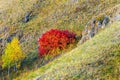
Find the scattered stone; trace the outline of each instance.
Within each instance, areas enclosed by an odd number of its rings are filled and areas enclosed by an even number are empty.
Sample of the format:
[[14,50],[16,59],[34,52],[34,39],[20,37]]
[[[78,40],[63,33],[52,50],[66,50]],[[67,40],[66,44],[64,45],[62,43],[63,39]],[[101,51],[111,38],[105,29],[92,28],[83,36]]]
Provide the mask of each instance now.
[[27,12],[25,15],[23,22],[27,23],[30,19],[30,16],[32,12]]
[[99,20],[98,22],[98,26],[96,27],[101,28],[102,26],[102,24]]
[[92,37],[94,37],[94,32],[92,30],[88,30],[88,36],[90,40]]
[[105,28],[106,24],[107,25],[109,21],[109,17],[107,16],[106,16],[103,21],[102,26],[102,28]]
[[[110,21],[110,19],[107,15],[104,19],[103,17],[103,20],[99,20],[93,19],[90,20],[85,27],[85,28],[82,33],[82,37],[78,44],[78,45],[83,43],[87,40],[92,38],[93,37],[98,33],[101,28],[105,28],[105,27]],[[120,15],[118,16],[119,18],[120,16]]]
[[7,39],[7,41],[9,44],[12,40],[13,39],[9,36]]

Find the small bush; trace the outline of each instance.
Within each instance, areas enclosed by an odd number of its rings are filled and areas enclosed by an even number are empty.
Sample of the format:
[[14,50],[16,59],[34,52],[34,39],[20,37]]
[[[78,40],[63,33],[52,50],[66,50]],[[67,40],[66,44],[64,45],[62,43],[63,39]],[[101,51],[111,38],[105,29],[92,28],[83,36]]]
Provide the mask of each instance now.
[[38,41],[40,46],[39,49],[39,54],[40,56],[49,55],[55,55],[59,53],[59,51],[66,49],[68,46],[69,45],[75,42],[75,34],[71,32],[70,32],[67,30],[62,30],[54,29],[50,29],[52,30],[48,31],[42,35],[41,39],[40,37]]

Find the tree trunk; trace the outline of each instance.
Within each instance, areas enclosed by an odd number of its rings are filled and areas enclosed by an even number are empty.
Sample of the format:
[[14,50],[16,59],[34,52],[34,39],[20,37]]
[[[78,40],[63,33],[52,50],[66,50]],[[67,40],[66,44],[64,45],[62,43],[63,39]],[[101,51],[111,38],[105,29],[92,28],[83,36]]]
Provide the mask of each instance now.
[[8,67],[8,76],[10,79],[10,67]]
[[17,73],[17,62],[15,65],[15,70]]

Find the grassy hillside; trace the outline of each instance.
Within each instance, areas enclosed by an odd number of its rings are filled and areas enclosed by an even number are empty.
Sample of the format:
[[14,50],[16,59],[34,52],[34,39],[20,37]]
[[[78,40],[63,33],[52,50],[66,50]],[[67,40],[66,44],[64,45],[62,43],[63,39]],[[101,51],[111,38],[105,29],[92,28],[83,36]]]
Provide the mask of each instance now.
[[[40,35],[46,31],[52,28],[67,29],[68,29],[75,32],[76,34],[80,35],[81,33],[81,31],[87,22],[94,16],[96,16],[110,9],[110,11],[112,7],[118,4],[119,4],[120,1],[118,0],[110,0],[112,1],[107,0],[103,1],[104,0],[94,0],[90,1],[84,0],[1,0],[0,3],[1,4],[0,7],[0,37],[2,38],[6,38],[15,33],[23,32],[23,35],[21,39],[21,44],[25,53],[29,53],[37,47],[37,43],[36,42]],[[32,12],[30,16],[30,21],[26,23],[23,23],[22,20],[24,19],[25,15],[28,12]]]
[[[20,77],[15,80],[32,80],[38,78],[38,80],[49,80],[53,79],[58,80],[60,79],[65,80],[78,80],[78,79],[82,80],[87,79],[94,80],[98,79],[99,80],[119,80],[120,78],[120,74],[119,76],[120,70],[120,26],[120,22],[116,22],[110,26],[96,36],[92,39],[88,41],[82,45],[76,48],[70,52],[63,55],[59,58],[51,62],[46,65],[35,71],[31,71],[31,72],[25,75],[26,74],[21,75]],[[21,77],[22,76],[22,79]]]
[[[113,64],[117,63],[119,55],[117,55],[119,52],[119,40],[116,36],[117,32],[119,33],[119,26],[115,26],[120,24],[119,23],[115,23],[108,29],[101,33],[91,40],[80,46],[68,53],[64,55],[64,54],[58,59],[42,67],[38,70],[34,72],[31,73],[32,70],[35,70],[42,65],[38,58],[38,45],[37,41],[40,36],[45,32],[51,29],[59,29],[64,30],[66,29],[75,32],[79,37],[81,34],[81,32],[84,28],[87,23],[94,17],[98,19],[98,20],[102,18],[103,16],[107,15],[112,16],[115,14],[120,12],[120,4],[120,0],[0,0],[0,78],[2,74],[2,71],[1,65],[2,67],[1,55],[5,53],[4,52],[6,46],[7,40],[12,35],[16,35],[17,37],[21,36],[19,40],[20,40],[20,44],[24,53],[27,54],[26,63],[22,63],[26,65],[16,73],[15,72],[11,72],[11,78],[16,77],[21,74],[26,75],[23,79],[26,80],[38,77],[40,76],[40,79],[50,79],[50,78],[55,76],[55,80],[56,79],[60,77],[65,79],[68,78],[77,80],[78,78],[85,79],[84,77],[89,78],[93,77],[93,75],[96,75],[96,77],[101,78],[106,78],[106,75],[113,75],[112,74],[108,72],[103,73],[102,70],[105,71],[110,68],[110,71],[112,70],[114,71],[113,66],[107,66],[108,62],[112,60],[115,63],[110,62],[110,64],[117,66],[115,67],[120,66],[119,64]],[[24,22],[25,17],[27,13],[31,13],[29,16],[29,20],[28,22]],[[3,71],[4,72],[3,76],[6,75],[7,70]],[[98,77],[103,75],[102,74],[107,74],[102,77]],[[117,75],[117,72],[113,73],[113,74]],[[115,44],[113,39],[115,39],[116,43]],[[116,55],[115,56],[111,53],[115,53]],[[113,43],[109,41],[111,40],[114,42]],[[79,74],[83,75],[84,76],[79,76]],[[36,58],[38,59],[33,61],[33,59],[37,59]],[[28,66],[32,64],[34,65],[30,66]],[[87,71],[91,73],[86,73]],[[107,56],[107,54],[110,55],[110,56]],[[117,76],[114,77],[117,79]],[[111,56],[112,54],[113,56],[112,58]],[[104,57],[108,57],[108,59],[106,58]],[[18,77],[21,80],[21,75],[20,78]],[[116,38],[111,38],[114,37]],[[116,50],[111,50],[114,49]],[[84,54],[87,53],[89,54]]]

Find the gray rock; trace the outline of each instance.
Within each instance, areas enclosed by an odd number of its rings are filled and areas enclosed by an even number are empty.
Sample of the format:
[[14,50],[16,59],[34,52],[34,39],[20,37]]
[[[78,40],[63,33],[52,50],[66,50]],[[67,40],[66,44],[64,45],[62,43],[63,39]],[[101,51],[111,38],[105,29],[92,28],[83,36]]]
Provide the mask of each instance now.
[[3,39],[1,37],[0,39],[0,43],[2,43]]
[[25,15],[23,22],[27,23],[30,19],[30,16],[32,12],[27,12]]
[[102,25],[101,21],[97,21],[97,25],[96,23],[95,28],[94,35],[96,35],[101,27],[102,27]]
[[103,21],[102,24],[102,28],[106,28],[105,27],[108,23],[109,22],[109,18],[110,17],[106,16]]
[[91,28],[91,30],[88,30],[88,35],[90,38],[94,37],[95,33],[96,20],[93,20]]
[[94,38],[95,33],[94,35],[94,30],[90,29],[92,30],[88,30],[88,36],[90,40],[93,36]]
[[7,41],[9,44],[12,40],[12,37],[9,36],[7,39]]
[[99,20],[98,22],[98,28],[101,28],[102,26],[102,24]]

